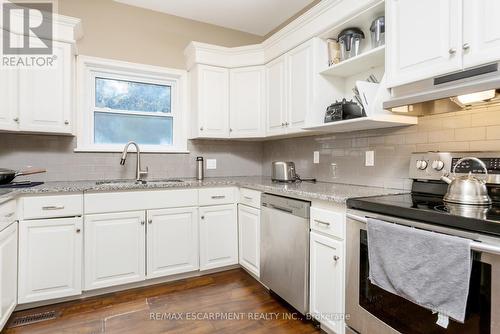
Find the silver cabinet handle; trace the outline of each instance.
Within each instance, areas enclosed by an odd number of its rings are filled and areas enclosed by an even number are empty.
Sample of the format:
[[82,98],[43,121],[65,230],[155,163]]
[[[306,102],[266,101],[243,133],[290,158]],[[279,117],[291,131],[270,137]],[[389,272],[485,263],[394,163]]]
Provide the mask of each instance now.
[[221,195],[217,195],[219,196],[211,196],[212,199],[223,199],[227,196]]
[[463,50],[467,50],[470,49],[470,44],[468,43],[464,43],[463,46]]
[[201,219],[204,220],[205,218],[205,216],[201,216]]
[[335,255],[334,254],[333,259],[336,263],[340,258],[339,256]]
[[14,214],[16,213],[12,212],[10,213],[6,215],[5,214],[5,218],[9,218],[14,216]]
[[141,221],[140,223],[141,225],[145,225],[145,221]]
[[244,199],[251,200],[253,200],[253,198],[248,196],[244,196]]
[[330,223],[328,222],[323,221],[315,219],[314,220],[315,222],[319,224],[325,225],[326,226],[330,226]]
[[458,51],[454,48],[450,48],[449,50],[449,54],[452,55],[456,53]]
[[12,120],[17,123],[19,122],[19,118],[17,117]]
[[149,219],[148,222],[150,224],[152,224],[153,220],[152,222],[152,219]]
[[204,129],[204,127],[202,125],[200,128],[200,131],[203,131]]
[[43,205],[42,210],[48,210],[46,211],[53,210],[61,210],[65,208],[64,206],[44,206]]
[[76,233],[80,233],[81,231],[82,230],[78,228],[77,230],[76,228]]
[[69,121],[67,120],[65,120],[64,124],[67,125],[69,125]]

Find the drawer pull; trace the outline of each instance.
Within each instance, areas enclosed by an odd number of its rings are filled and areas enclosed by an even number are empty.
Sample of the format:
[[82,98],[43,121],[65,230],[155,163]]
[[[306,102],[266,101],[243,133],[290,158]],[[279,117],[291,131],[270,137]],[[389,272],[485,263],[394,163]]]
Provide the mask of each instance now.
[[76,233],[80,233],[81,231],[82,230],[78,228],[77,230],[76,228]]
[[322,225],[329,226],[330,226],[330,223],[328,222],[323,221],[315,219],[314,220],[315,222]]
[[244,196],[244,199],[252,201],[253,199],[253,198],[248,196]]
[[227,196],[221,195],[217,196],[211,196],[212,199],[223,199]]
[[340,258],[340,257],[336,255],[334,257],[333,255],[333,259],[336,263]]
[[5,218],[9,218],[13,217],[15,213],[13,212],[10,213],[6,215],[5,214]]
[[62,210],[66,207],[62,206],[45,206],[41,208],[44,210]]

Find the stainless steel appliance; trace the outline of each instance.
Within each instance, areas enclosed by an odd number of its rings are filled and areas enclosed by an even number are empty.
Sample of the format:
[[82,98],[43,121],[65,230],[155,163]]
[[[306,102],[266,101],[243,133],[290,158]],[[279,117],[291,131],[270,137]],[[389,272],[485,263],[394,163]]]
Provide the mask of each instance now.
[[197,157],[196,159],[197,163],[196,170],[196,178],[198,181],[202,181],[204,178],[204,158],[202,157]]
[[340,46],[340,57],[341,61],[343,61],[358,55],[360,50],[362,41],[365,37],[363,31],[358,28],[347,28],[340,32],[338,38],[338,42]]
[[381,46],[385,44],[385,18],[386,17],[382,16],[375,19],[370,26],[371,40],[372,47],[375,48]]
[[261,216],[261,223],[260,276],[262,283],[301,313],[306,314],[309,310],[309,229],[310,203],[298,200],[267,194],[263,194],[261,198],[262,211]]
[[[446,333],[477,334],[500,333],[500,152],[429,152],[413,154],[411,158],[410,176],[413,180],[412,192],[408,194],[380,196],[348,200],[347,243],[347,270],[346,311],[349,315],[346,322],[350,330],[364,334],[398,333],[411,334]],[[369,271],[368,240],[366,232],[366,221],[368,217],[376,218],[384,221],[466,238],[472,240],[473,259],[465,323],[461,324],[452,320],[446,330],[435,324],[437,316],[431,312],[405,299],[390,293],[372,284],[369,279]],[[476,156],[486,165],[489,195],[494,202],[488,206],[467,205],[444,202],[444,196],[449,185],[439,179],[455,165],[457,174],[466,175],[470,172],[476,177],[487,177],[476,160],[460,160],[469,156]]]
[[272,180],[280,182],[293,182],[297,180],[297,176],[294,162],[277,161],[272,163]]

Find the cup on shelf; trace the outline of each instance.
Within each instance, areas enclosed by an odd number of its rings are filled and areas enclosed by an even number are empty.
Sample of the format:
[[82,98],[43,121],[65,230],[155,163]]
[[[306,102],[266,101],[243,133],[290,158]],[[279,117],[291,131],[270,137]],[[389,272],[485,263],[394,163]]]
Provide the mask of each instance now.
[[328,57],[328,66],[331,66],[340,62],[340,46],[336,39],[327,39]]

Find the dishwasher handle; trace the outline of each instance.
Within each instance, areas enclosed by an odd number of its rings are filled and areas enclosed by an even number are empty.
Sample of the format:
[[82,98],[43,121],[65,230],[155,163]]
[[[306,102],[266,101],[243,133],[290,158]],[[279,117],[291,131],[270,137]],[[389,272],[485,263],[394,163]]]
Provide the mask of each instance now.
[[293,214],[293,209],[284,208],[279,206],[277,206],[273,204],[266,204],[265,207],[266,207],[277,210],[291,214]]

